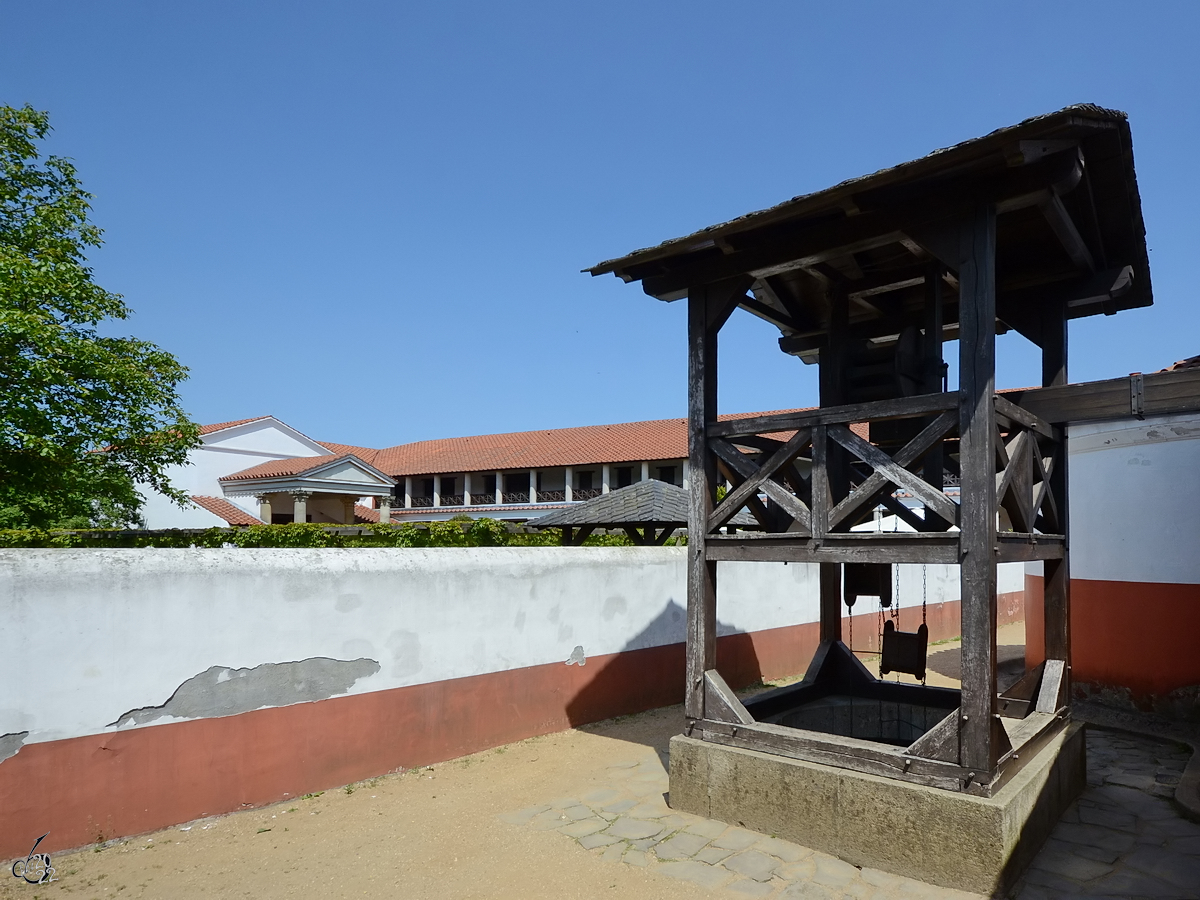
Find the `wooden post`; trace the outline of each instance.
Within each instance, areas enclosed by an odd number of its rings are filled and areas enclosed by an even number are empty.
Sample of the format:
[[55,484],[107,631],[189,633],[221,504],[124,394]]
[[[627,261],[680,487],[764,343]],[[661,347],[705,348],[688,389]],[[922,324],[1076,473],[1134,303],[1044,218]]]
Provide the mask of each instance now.
[[689,492],[687,630],[685,716],[698,719],[704,716],[704,672],[716,666],[716,563],[706,560],[707,519],[713,509],[717,476],[714,456],[708,452],[706,426],[717,419],[717,335],[709,326],[710,287],[689,290],[688,303],[688,444],[692,484]]
[[976,772],[979,780],[988,781],[997,760],[998,741],[994,732],[996,636],[996,528],[994,400],[995,386],[995,258],[996,230],[995,207],[984,203],[960,224],[960,414],[961,520],[960,549],[962,676],[960,735],[960,764]]
[[[821,349],[819,359],[819,380],[820,402],[821,407],[841,405],[846,402],[847,337],[849,309],[849,297],[840,286],[830,290],[830,324],[827,344]],[[825,513],[849,493],[849,469],[845,450],[839,444],[828,442],[825,426],[813,430],[814,466],[813,490],[815,506],[823,511],[821,529],[825,528]],[[838,563],[821,563],[819,568],[820,588],[820,636],[822,641],[842,641],[842,566]],[[822,475],[817,474],[818,467],[823,471]]]
[[[938,262],[930,265],[926,272],[924,322],[924,345],[925,375],[922,386],[922,393],[941,393],[943,381],[943,315],[942,264]],[[944,463],[942,446],[940,442],[925,458],[923,470],[923,479],[936,488],[942,489],[944,484]],[[933,420],[926,420],[925,425]]]
[[[1062,659],[1067,665],[1066,674],[1068,697],[1070,688],[1070,588],[1069,537],[1065,544],[1062,559],[1044,561],[1044,621],[1045,659]],[[1042,312],[1043,386],[1058,386],[1068,384],[1067,360],[1068,352],[1066,306],[1060,303],[1044,307]],[[1063,428],[1063,439],[1050,480],[1051,488],[1057,507],[1061,530],[1065,537],[1069,531],[1069,509],[1067,483],[1068,454],[1066,428]]]
[[716,562],[707,560],[706,546],[707,520],[713,509],[718,478],[715,455],[708,450],[707,427],[717,421],[717,334],[736,306],[736,300],[749,286],[749,279],[739,278],[726,282],[690,288],[688,294],[688,437],[690,482],[689,501],[685,715],[693,720],[704,717],[704,672],[716,668]]

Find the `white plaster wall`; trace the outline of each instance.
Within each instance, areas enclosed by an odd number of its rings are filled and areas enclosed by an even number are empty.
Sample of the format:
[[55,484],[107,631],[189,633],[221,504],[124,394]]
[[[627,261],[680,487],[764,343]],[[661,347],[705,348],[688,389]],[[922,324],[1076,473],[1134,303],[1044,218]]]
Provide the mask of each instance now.
[[1192,414],[1071,426],[1069,433],[1071,577],[1085,579],[1159,583],[1200,584],[1200,416]]
[[[578,645],[588,657],[684,641],[686,551],[682,548],[440,548],[436,549],[204,550],[0,550],[0,606],[10,639],[0,660],[0,734],[29,731],[28,743],[106,731],[125,711],[164,704],[182,683],[216,665],[233,669],[325,657],[340,660],[368,658],[380,663],[379,672],[358,680],[348,692],[361,693],[550,663],[564,663]],[[719,564],[718,620],[720,634],[784,627],[818,620],[818,578],[816,566],[755,563]],[[927,574],[929,603],[958,599],[957,569],[930,565]],[[922,566],[903,566],[899,596],[904,607],[921,603]]]
[[[190,451],[188,465],[170,467],[166,473],[172,485],[190,495],[224,497],[219,478],[271,460],[307,456],[332,455],[330,451],[313,441],[270,419],[263,419],[204,436],[205,444]],[[225,521],[204,510],[195,508],[181,509],[165,497],[141,485],[139,489],[145,499],[142,514],[148,528],[203,528],[226,525]],[[251,515],[258,516],[258,504],[254,497],[226,497],[230,502]]]

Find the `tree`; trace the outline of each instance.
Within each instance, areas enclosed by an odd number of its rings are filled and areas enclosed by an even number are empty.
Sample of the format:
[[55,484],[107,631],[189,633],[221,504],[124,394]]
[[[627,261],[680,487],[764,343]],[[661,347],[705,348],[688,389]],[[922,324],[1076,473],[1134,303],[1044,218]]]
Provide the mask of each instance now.
[[99,327],[131,315],[121,296],[96,285],[83,251],[101,244],[102,231],[87,220],[91,195],[83,190],[68,158],[39,156],[38,145],[50,130],[48,115],[30,108],[0,107],[0,527],[118,525],[135,523],[142,501],[135,484],[142,483],[183,503],[185,496],[171,487],[165,473],[169,466],[186,462],[188,449],[198,444],[198,428],[183,411],[176,389],[188,372],[173,356],[153,344],[130,337],[107,337]]

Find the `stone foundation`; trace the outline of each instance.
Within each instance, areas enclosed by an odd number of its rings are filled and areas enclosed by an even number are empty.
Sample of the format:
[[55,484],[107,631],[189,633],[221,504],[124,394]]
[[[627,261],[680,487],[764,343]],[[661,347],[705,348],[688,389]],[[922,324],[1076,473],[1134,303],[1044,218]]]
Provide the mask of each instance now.
[[818,764],[676,736],[670,744],[670,805],[675,809],[735,824],[836,855],[860,868],[868,866],[943,886],[987,894],[1003,894],[1028,865],[1067,806],[1079,795],[1087,783],[1083,725],[1075,723],[1047,743],[1016,775],[991,798],[941,790]]

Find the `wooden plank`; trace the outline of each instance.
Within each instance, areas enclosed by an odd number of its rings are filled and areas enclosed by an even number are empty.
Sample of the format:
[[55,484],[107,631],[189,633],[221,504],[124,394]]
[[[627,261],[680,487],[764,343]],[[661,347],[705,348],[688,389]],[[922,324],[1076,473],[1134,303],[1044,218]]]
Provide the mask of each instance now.
[[958,393],[950,392],[887,400],[823,407],[801,412],[766,415],[721,421],[710,425],[708,431],[710,436],[721,437],[788,432],[821,424],[845,424],[926,415],[958,408]]
[[[905,467],[911,465],[942,439],[958,420],[957,409],[944,411],[902,448],[893,459],[896,464]],[[888,487],[889,479],[882,473],[876,471],[863,482],[854,492],[839,503],[829,514],[830,530],[850,515],[877,496],[878,492]]]
[[[765,542],[757,541],[710,541],[708,545],[708,559],[716,561],[749,561],[841,564],[861,562],[888,563],[919,563],[953,565],[959,561],[958,539],[956,534],[949,534],[942,543],[881,545],[838,545],[801,538],[794,541]],[[830,577],[830,583],[840,585],[840,570]],[[832,599],[829,608],[832,613]]]
[[918,476],[902,466],[881,450],[859,437],[843,425],[830,425],[829,430],[830,437],[871,466],[891,482],[906,489],[923,502],[926,507],[949,522],[956,523],[958,507],[947,495],[931,487]]
[[705,715],[707,719],[743,724],[753,723],[754,719],[717,670],[711,669],[705,672]]
[[[1016,401],[1020,407],[1037,415],[1046,422],[1060,424],[1132,417],[1129,392],[1129,379],[1125,377],[1103,381],[1073,384],[1064,384],[1021,392]],[[1185,369],[1180,371],[1151,373],[1143,375],[1144,414],[1151,415],[1200,411],[1200,369]],[[1043,363],[1053,366],[1056,362]]]
[[960,402],[960,502],[961,556],[962,703],[960,727],[960,764],[978,773],[991,773],[999,756],[993,721],[995,703],[996,623],[996,512],[994,475],[995,349],[995,209],[987,205],[979,207],[971,218],[963,222],[960,232]]
[[1035,712],[1053,714],[1063,705],[1060,701],[1066,675],[1066,663],[1060,659],[1046,658],[1043,673],[1034,707]]
[[960,709],[955,709],[924,735],[905,750],[905,755],[931,760],[948,762],[957,764],[960,756],[959,739]]
[[925,760],[925,767],[933,767],[933,773],[916,773],[905,769],[905,760],[900,754],[881,749],[882,745],[835,735],[828,735],[764,723],[737,725],[705,721],[703,725],[703,739],[712,742],[827,765],[949,790],[961,790],[962,780],[957,767]]
[[1061,559],[1065,553],[1062,536],[1050,535],[1040,535],[1032,536],[1013,533],[1006,533],[999,536],[995,555],[997,563],[1014,562],[1029,562]]

